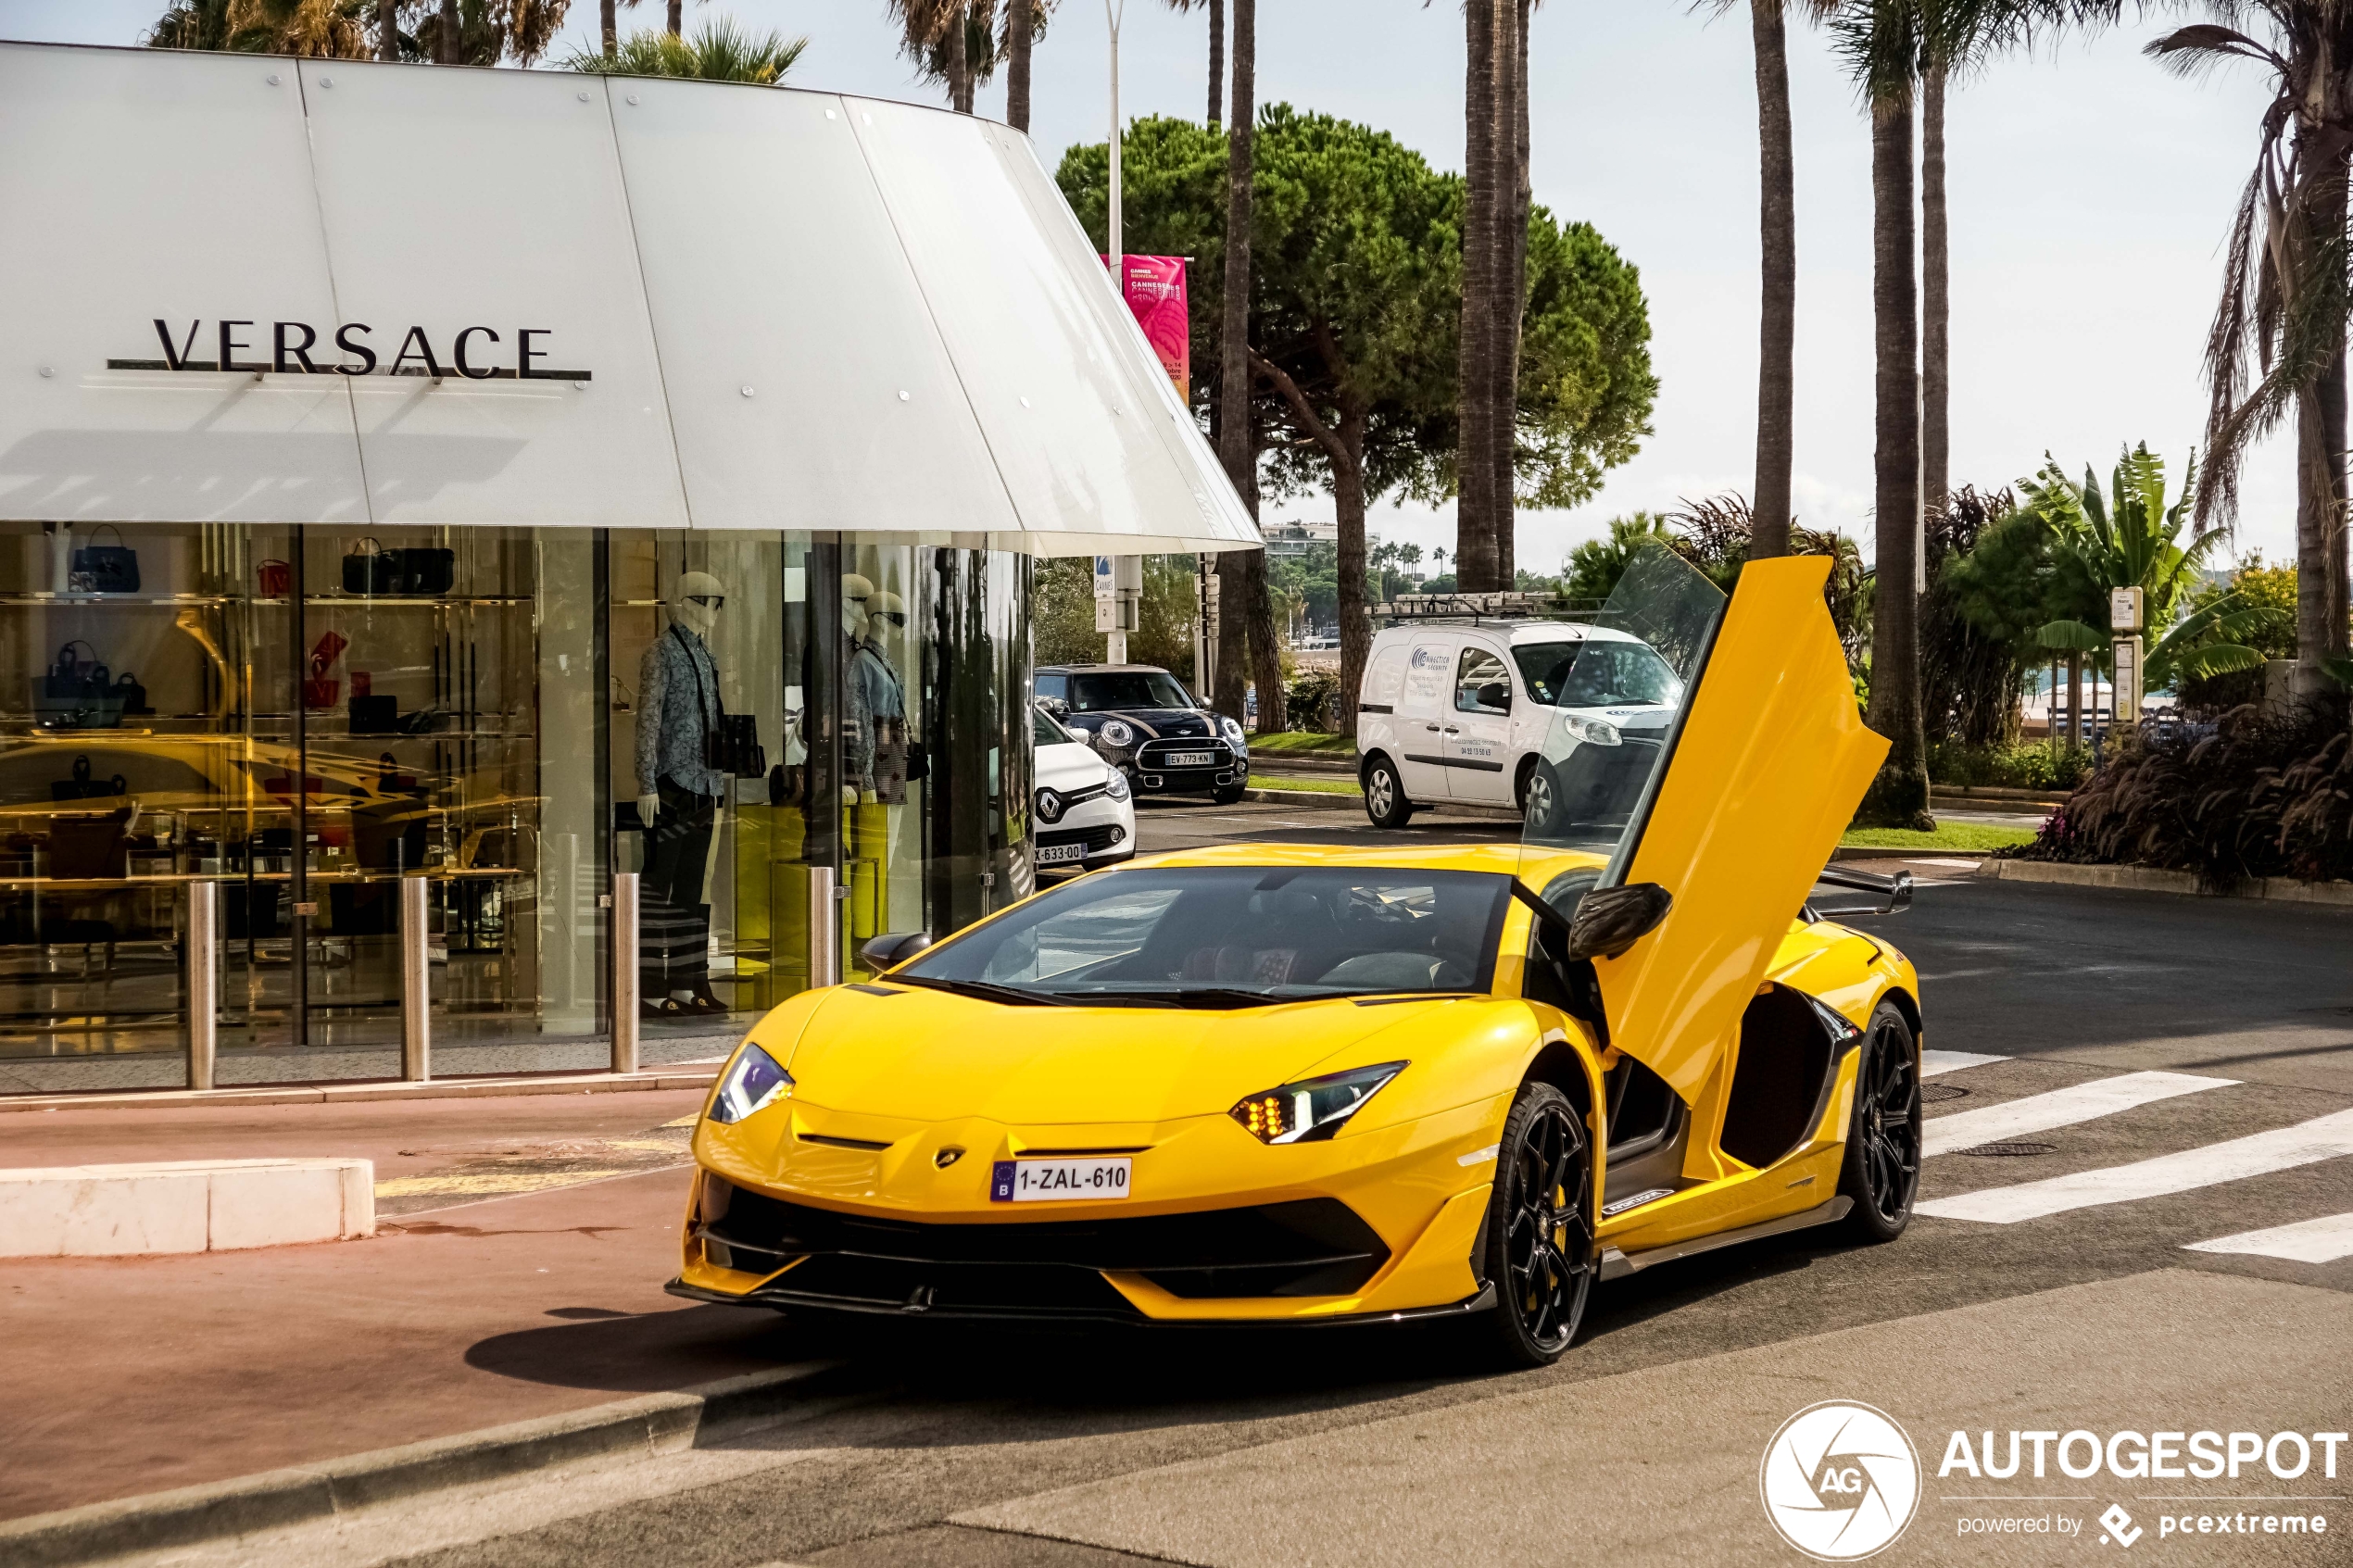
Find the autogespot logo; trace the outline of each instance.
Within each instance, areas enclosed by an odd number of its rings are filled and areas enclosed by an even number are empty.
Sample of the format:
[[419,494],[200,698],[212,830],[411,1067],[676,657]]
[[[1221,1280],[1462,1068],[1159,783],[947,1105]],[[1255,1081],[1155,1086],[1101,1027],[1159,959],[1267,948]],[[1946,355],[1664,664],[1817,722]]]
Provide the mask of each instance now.
[[1784,1539],[1798,1550],[1820,1561],[1845,1562],[1869,1557],[1894,1541],[1910,1523],[1919,1499],[1922,1471],[1912,1443],[1894,1420],[1874,1407],[1845,1401],[1824,1401],[1800,1411],[1782,1425],[1768,1446],[1760,1472],[1760,1490],[1767,1514]]

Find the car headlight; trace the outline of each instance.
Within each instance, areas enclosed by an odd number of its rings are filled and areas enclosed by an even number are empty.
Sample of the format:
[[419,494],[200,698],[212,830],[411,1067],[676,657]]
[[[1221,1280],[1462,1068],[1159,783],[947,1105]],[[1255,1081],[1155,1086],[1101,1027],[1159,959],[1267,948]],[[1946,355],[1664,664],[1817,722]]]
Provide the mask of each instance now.
[[1582,719],[1564,712],[1560,717],[1564,730],[1575,739],[1585,744],[1606,746],[1616,746],[1621,745],[1621,735],[1617,728],[1605,721],[1595,719]]
[[1402,1060],[1292,1083],[1246,1098],[1231,1109],[1229,1114],[1255,1137],[1269,1145],[1328,1139],[1377,1092],[1409,1064]]
[[782,1098],[789,1098],[796,1080],[768,1053],[756,1044],[747,1043],[722,1080],[719,1091],[708,1113],[708,1120],[726,1125],[738,1123]]
[[1230,716],[1220,716],[1220,727],[1226,738],[1237,746],[1242,746],[1246,745],[1244,730],[1240,723]]
[[1043,822],[1051,823],[1057,822],[1064,810],[1064,801],[1057,792],[1049,788],[1040,788],[1036,795],[1036,809],[1038,817]]
[[1106,797],[1114,801],[1124,802],[1130,798],[1131,789],[1123,771],[1117,768],[1108,768],[1104,789]]
[[1126,748],[1135,738],[1135,732],[1128,724],[1115,719],[1105,721],[1097,732],[1099,746],[1113,749]]

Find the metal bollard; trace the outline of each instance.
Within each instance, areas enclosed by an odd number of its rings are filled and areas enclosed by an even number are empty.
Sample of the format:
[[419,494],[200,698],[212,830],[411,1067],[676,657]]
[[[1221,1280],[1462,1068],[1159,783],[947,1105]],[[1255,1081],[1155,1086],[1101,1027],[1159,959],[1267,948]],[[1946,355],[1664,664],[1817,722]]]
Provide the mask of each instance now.
[[218,952],[218,884],[208,880],[189,883],[186,935],[186,991],[189,1022],[188,1087],[206,1091],[215,1087],[219,990]]
[[399,882],[399,924],[402,1007],[402,1078],[412,1083],[430,1080],[430,999],[428,939],[428,880],[422,876],[403,876]]
[[619,872],[614,875],[611,901],[611,972],[612,1021],[610,1071],[618,1074],[635,1073],[639,1067],[640,982],[640,872]]
[[839,926],[835,870],[828,866],[812,866],[810,872],[808,926],[810,979],[812,988],[837,985],[840,983]]

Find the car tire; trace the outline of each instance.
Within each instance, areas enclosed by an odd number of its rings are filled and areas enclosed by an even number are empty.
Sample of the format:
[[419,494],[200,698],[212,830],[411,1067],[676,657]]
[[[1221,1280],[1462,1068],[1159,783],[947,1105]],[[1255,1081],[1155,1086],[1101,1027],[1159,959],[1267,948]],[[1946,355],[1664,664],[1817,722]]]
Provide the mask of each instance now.
[[1591,1140],[1583,1119],[1559,1088],[1537,1081],[1523,1085],[1507,1118],[1499,1145],[1492,1194],[1480,1234],[1479,1276],[1491,1284],[1497,1299],[1481,1323],[1488,1359],[1511,1368],[1538,1368],[1556,1362],[1572,1343],[1596,1275]]
[[1903,1012],[1892,1003],[1882,1002],[1875,1010],[1859,1046],[1855,1099],[1848,1128],[1839,1192],[1853,1201],[1845,1224],[1853,1241],[1872,1246],[1894,1240],[1907,1227],[1918,1192],[1922,1138],[1920,1084],[1916,1039]]
[[1522,815],[1526,832],[1540,835],[1550,834],[1560,812],[1560,797],[1557,782],[1550,770],[1540,758],[1531,758],[1522,770],[1516,793],[1517,806]]
[[1363,777],[1364,798],[1368,818],[1374,827],[1386,830],[1402,829],[1409,823],[1414,811],[1394,764],[1385,757],[1376,756],[1365,768]]
[[1218,787],[1214,790],[1212,797],[1214,803],[1219,806],[1229,806],[1240,801],[1246,794],[1247,786],[1242,784]]

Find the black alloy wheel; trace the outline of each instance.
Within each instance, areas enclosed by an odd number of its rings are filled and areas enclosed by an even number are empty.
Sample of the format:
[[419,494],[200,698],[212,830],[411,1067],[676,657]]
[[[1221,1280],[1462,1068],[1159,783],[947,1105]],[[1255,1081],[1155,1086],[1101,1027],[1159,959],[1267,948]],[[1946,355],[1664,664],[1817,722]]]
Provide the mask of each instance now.
[[1527,831],[1540,835],[1551,832],[1559,809],[1559,788],[1551,770],[1541,759],[1531,758],[1522,770],[1517,791],[1517,801]]
[[1916,1042],[1906,1020],[1895,1006],[1882,1002],[1874,1012],[1859,1050],[1856,1095],[1840,1190],[1854,1202],[1847,1223],[1856,1240],[1873,1244],[1893,1240],[1906,1229],[1918,1191],[1922,1143],[1922,1103]]
[[1524,1085],[1507,1119],[1499,1149],[1496,1180],[1484,1229],[1484,1275],[1499,1297],[1486,1322],[1493,1352],[1508,1367],[1549,1366],[1567,1351],[1578,1329],[1595,1275],[1591,1145],[1581,1118],[1561,1091],[1547,1083]]
[[1375,756],[1365,768],[1363,778],[1364,799],[1367,815],[1373,826],[1382,829],[1401,829],[1409,823],[1414,809],[1407,798],[1400,777],[1393,763],[1386,757]]

